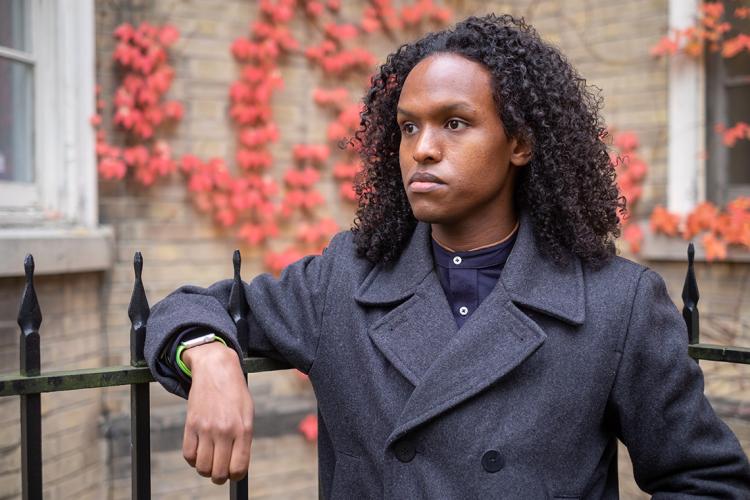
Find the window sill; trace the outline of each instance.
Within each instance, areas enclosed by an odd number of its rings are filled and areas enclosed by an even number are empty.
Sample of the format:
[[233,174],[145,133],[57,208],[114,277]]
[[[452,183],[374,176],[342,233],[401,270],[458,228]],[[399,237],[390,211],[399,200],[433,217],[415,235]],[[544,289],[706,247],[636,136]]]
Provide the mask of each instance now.
[[[644,238],[641,251],[637,256],[639,260],[650,261],[668,261],[683,262],[688,263],[687,250],[689,241],[685,240],[680,237],[668,237],[662,234],[654,234],[648,229],[644,229]],[[727,258],[720,261],[716,260],[711,262],[744,263],[750,263],[750,252],[741,249],[730,247],[727,253]],[[703,246],[698,242],[695,243],[695,262],[707,262]]]
[[35,275],[44,274],[57,274],[100,271],[111,267],[114,257],[114,235],[111,227],[102,226],[92,229],[83,227],[19,229],[14,228],[0,229],[0,253],[3,257],[0,261],[0,277],[24,276],[23,262],[26,255],[30,253],[35,257]]

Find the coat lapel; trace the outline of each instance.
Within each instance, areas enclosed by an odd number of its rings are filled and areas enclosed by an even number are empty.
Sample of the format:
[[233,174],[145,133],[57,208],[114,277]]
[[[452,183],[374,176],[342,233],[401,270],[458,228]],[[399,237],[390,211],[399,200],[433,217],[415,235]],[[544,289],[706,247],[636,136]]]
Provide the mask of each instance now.
[[398,261],[392,267],[376,266],[359,288],[354,298],[363,305],[378,306],[397,306],[371,325],[369,332],[371,340],[400,373],[416,386],[404,407],[398,423],[388,440],[389,445],[408,431],[486,389],[520,364],[542,345],[547,336],[539,326],[519,309],[518,305],[543,313],[575,326],[583,324],[585,316],[584,284],[581,263],[573,256],[564,265],[558,265],[543,256],[536,245],[532,222],[526,213],[522,213],[518,236],[500,279],[492,292],[459,331],[433,267],[429,225],[420,223]]
[[448,303],[436,273],[433,270],[433,261],[430,244],[430,227],[419,223],[409,244],[398,261],[392,267],[376,266],[359,288],[355,298],[362,305],[377,306],[398,305],[373,324],[368,331],[371,340],[395,368],[414,385],[418,385],[424,374],[449,341],[455,336],[457,328]]

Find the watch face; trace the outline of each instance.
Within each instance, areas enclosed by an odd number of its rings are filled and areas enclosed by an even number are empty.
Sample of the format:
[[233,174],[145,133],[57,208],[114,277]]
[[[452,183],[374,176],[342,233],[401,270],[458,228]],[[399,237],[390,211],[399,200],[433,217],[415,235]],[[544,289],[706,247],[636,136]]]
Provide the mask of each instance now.
[[185,348],[189,348],[205,344],[211,342],[215,340],[215,334],[211,333],[197,338],[182,342]]

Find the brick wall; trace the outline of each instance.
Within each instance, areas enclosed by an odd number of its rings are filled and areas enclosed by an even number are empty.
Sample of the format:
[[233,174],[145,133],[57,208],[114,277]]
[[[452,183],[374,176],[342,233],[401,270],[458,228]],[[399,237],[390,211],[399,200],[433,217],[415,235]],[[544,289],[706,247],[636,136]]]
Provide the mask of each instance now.
[[[97,500],[104,498],[105,457],[100,437],[99,422],[102,414],[101,391],[96,389],[70,392],[42,394],[43,468],[44,494],[46,499],[75,498]],[[79,369],[102,366],[106,340],[101,334],[100,307],[101,273],[87,273],[61,276],[38,276],[35,284],[43,316],[41,331],[41,371]],[[0,398],[0,499],[20,499],[20,414],[19,397]],[[18,372],[19,362],[19,330],[15,321],[24,279],[0,279],[0,373]]]
[[[127,305],[132,287],[132,257],[135,250],[143,251],[145,288],[152,304],[179,285],[187,283],[206,285],[231,275],[231,254],[238,242],[193,208],[182,180],[177,176],[146,189],[132,182],[99,182],[101,221],[114,227],[118,258],[109,273],[44,278],[39,282],[45,298],[44,340],[59,337],[66,349],[42,351],[45,363],[80,349],[88,353],[76,359],[59,358],[54,368],[81,367],[87,364],[127,364],[129,355]],[[456,18],[493,11],[525,16],[546,39],[559,46],[586,79],[602,89],[607,122],[621,130],[633,130],[641,137],[641,154],[651,166],[641,212],[666,198],[666,63],[652,59],[647,51],[667,29],[667,1],[631,0],[619,3],[579,0],[481,2],[477,0],[446,1],[456,11]],[[233,165],[235,134],[228,116],[228,87],[236,77],[236,67],[228,49],[233,39],[246,33],[257,12],[257,3],[240,0],[186,0],[175,2],[136,0],[127,3],[101,2],[96,3],[97,76],[106,100],[116,85],[111,55],[114,44],[111,33],[120,22],[145,20],[176,25],[182,37],[172,52],[176,76],[170,96],[185,104],[185,117],[170,139],[175,154],[192,153],[204,158],[220,155]],[[94,498],[125,498],[130,496],[128,433],[129,395],[124,388],[44,396],[46,416],[45,460],[61,462],[45,471],[45,484],[53,498],[74,498],[90,490],[86,477],[106,478],[106,492],[89,493]],[[256,432],[251,473],[251,489],[253,498],[315,498],[317,494],[315,448],[295,432],[296,422],[316,405],[307,385],[288,372],[251,376],[251,386],[256,402]],[[214,486],[193,472],[182,460],[180,449],[185,405],[181,400],[152,385],[152,466],[154,498],[227,498],[227,488]],[[311,92],[320,74],[311,70],[302,55],[290,55],[281,67],[286,87],[274,96],[274,112],[282,137],[272,150],[277,167],[271,174],[278,177],[289,162],[292,143],[323,143],[328,117],[312,103]],[[725,264],[699,267],[704,333],[710,338],[741,342],[747,322],[747,265]],[[719,369],[705,362],[708,390],[744,441],[747,434],[742,416],[737,375],[748,375],[741,366]],[[17,448],[0,455],[0,499],[17,497]],[[17,405],[14,398],[0,402],[0,451],[17,439]],[[349,225],[353,209],[338,198],[336,183],[324,177],[321,190],[331,202],[325,210],[345,228]],[[12,321],[0,323],[0,361],[15,359],[17,330]],[[663,262],[651,264],[667,278],[673,298],[678,298],[684,273],[684,264]],[[240,246],[243,253],[243,276],[247,279],[262,271],[262,251]],[[638,498],[629,475],[626,453],[622,453],[623,498]],[[402,41],[382,38],[369,45],[381,58]],[[75,487],[65,483],[66,468],[78,464],[85,473]],[[299,19],[292,24],[295,36],[304,41],[317,34]],[[15,318],[16,299],[0,299],[0,318]],[[344,2],[342,17],[354,19],[363,2]],[[72,430],[67,432],[51,421],[65,411]],[[20,289],[20,280],[0,280],[0,291]],[[74,442],[99,443],[85,449]],[[88,314],[95,305],[102,315]],[[80,320],[87,324],[82,330],[75,328]]]

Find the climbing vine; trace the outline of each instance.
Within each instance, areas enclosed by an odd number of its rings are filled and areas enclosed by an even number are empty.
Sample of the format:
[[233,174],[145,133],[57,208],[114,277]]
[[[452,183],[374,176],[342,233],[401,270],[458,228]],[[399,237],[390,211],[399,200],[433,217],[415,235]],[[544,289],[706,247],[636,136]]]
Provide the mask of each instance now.
[[[340,197],[350,202],[356,201],[352,183],[361,166],[353,147],[339,148],[358,126],[361,106],[344,86],[314,88],[313,101],[332,119],[327,129],[327,144],[295,144],[292,149],[292,163],[284,169],[281,187],[269,174],[276,165],[269,147],[281,137],[273,112],[273,95],[284,86],[281,68],[289,54],[302,53],[322,80],[366,84],[377,58],[363,46],[363,38],[379,32],[394,37],[402,30],[417,30],[451,21],[451,11],[428,0],[420,0],[397,9],[389,0],[372,0],[356,23],[340,22],[340,0],[260,0],[258,19],[250,24],[249,35],[237,38],[229,48],[238,65],[238,78],[228,87],[229,115],[236,132],[237,144],[233,167],[220,158],[204,158],[188,153],[176,159],[169,144],[169,134],[183,117],[182,103],[166,100],[175,72],[169,61],[169,48],[179,39],[179,31],[171,25],[155,26],[145,22],[137,26],[122,24],[114,32],[117,43],[112,55],[120,82],[112,97],[112,124],[119,137],[111,141],[101,120],[107,104],[97,86],[97,114],[90,119],[97,130],[96,150],[100,177],[112,181],[124,179],[129,174],[144,187],[180,171],[195,206],[250,246],[266,245],[281,234],[283,226],[294,232],[295,244],[279,252],[266,249],[265,265],[276,273],[305,254],[318,253],[339,228],[334,219],[317,216],[327,201],[316,186],[327,170],[339,184]],[[322,35],[317,43],[304,48],[289,27],[296,16],[301,16]],[[317,416],[308,414],[300,423],[299,430],[309,441],[317,438]]]
[[[428,0],[420,0],[396,9],[389,0],[373,0],[366,6],[358,22],[341,22],[340,0],[261,0],[256,21],[251,23],[249,35],[235,39],[230,49],[238,65],[238,77],[229,87],[229,115],[238,136],[233,168],[221,158],[204,159],[189,153],[175,159],[168,141],[168,132],[182,119],[183,109],[179,102],[164,100],[175,74],[168,58],[168,49],[180,36],[173,26],[156,27],[145,22],[136,27],[124,23],[114,31],[117,42],[113,55],[120,79],[113,101],[113,125],[121,136],[118,147],[109,140],[102,125],[101,114],[106,105],[100,95],[97,102],[98,113],[91,121],[97,128],[97,154],[100,175],[106,179],[123,179],[130,170],[137,181],[148,187],[159,178],[181,171],[195,206],[250,246],[265,245],[278,236],[283,226],[293,231],[296,243],[281,252],[266,251],[265,266],[276,272],[305,254],[318,253],[339,227],[333,219],[316,215],[327,201],[316,186],[328,170],[339,185],[339,193],[344,200],[356,201],[352,181],[361,167],[353,147],[338,148],[344,138],[351,137],[359,122],[360,104],[353,99],[345,86],[315,88],[312,95],[315,103],[332,118],[327,130],[327,144],[294,144],[292,164],[285,168],[281,187],[268,173],[276,166],[269,145],[279,140],[279,130],[274,120],[272,102],[273,96],[284,84],[280,69],[288,55],[302,52],[313,68],[321,73],[321,80],[366,83],[377,59],[364,45],[363,38],[379,32],[392,36],[403,30],[417,30],[451,21],[451,11]],[[322,35],[318,42],[304,48],[288,26],[299,15]]]
[[648,170],[647,163],[638,155],[639,141],[637,136],[634,132],[628,131],[617,132],[613,130],[613,144],[614,148],[610,153],[611,160],[615,166],[618,186],[621,194],[627,201],[627,211],[620,215],[622,230],[622,237],[628,245],[630,252],[635,253],[640,252],[643,236],[640,226],[631,220],[631,216],[637,206],[642,194],[644,180]]

